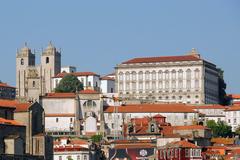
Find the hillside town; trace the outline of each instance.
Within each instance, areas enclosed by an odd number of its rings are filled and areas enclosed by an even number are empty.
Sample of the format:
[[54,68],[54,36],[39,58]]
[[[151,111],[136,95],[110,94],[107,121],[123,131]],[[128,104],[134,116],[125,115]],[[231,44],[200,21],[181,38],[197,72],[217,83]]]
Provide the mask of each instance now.
[[107,160],[225,160],[240,159],[240,94],[226,93],[225,89],[227,85],[224,79],[224,68],[207,60],[194,48],[184,53],[154,57],[137,57],[120,62],[112,67],[112,73],[104,75],[87,70],[79,70],[71,64],[62,67],[62,54],[67,54],[56,48],[50,41],[39,57],[26,44],[16,52],[16,86],[12,86],[7,82],[0,82],[0,160]]

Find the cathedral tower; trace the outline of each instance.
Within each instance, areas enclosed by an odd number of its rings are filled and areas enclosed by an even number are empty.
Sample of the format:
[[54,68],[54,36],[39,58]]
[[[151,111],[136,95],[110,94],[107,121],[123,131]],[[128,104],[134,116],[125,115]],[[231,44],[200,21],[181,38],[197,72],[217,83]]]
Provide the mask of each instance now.
[[43,90],[43,91],[41,92],[46,93],[52,92],[53,88],[52,81],[51,79],[59,73],[61,72],[61,53],[55,48],[51,42],[50,42],[48,46],[43,52],[41,58],[41,70]]
[[25,45],[20,51],[17,51],[16,60],[16,85],[17,97],[20,98],[26,98],[27,94],[27,79],[26,81],[27,75],[27,68],[30,67],[34,67],[35,65],[35,54],[32,54],[31,49],[28,48],[26,42]]

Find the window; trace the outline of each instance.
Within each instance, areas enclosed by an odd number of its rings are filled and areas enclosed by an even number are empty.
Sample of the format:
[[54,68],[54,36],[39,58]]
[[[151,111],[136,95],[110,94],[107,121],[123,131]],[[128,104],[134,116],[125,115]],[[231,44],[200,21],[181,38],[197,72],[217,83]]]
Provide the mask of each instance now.
[[33,88],[35,88],[35,84],[36,85],[34,80],[32,83]]
[[141,81],[139,84],[139,90],[142,90],[143,88],[143,83]]
[[151,124],[151,132],[155,132],[155,125],[153,124]]
[[191,88],[191,80],[187,80],[187,82],[186,86],[189,91]]
[[98,83],[96,82],[95,86],[98,87]]
[[199,79],[200,77],[200,73],[199,69],[196,69],[194,72],[195,79]]
[[179,80],[178,85],[179,89],[182,89],[183,87],[183,81],[181,80]]
[[138,74],[139,78],[139,80],[143,80],[143,72],[141,70]]
[[80,160],[80,155],[78,155],[77,158],[77,160]]
[[146,72],[145,73],[145,80],[150,80],[150,72],[148,71]]
[[59,160],[62,160],[62,156],[59,156]]
[[119,81],[123,81],[123,73],[121,71],[119,74]]
[[49,57],[46,57],[46,64],[50,63],[49,62]]
[[87,155],[84,155],[83,158],[83,160],[87,160]]
[[152,82],[152,89],[155,90],[156,88],[156,82]]
[[234,124],[238,123],[237,122],[236,118],[234,118]]
[[154,70],[152,73],[152,80],[156,80],[156,72]]
[[136,72],[132,72],[132,80],[135,81],[136,81]]
[[74,119],[70,118],[70,122],[73,122],[73,120]]
[[186,72],[186,78],[187,80],[191,80],[191,70],[189,68]]
[[150,89],[149,84],[149,82],[146,82],[145,85],[145,89],[148,90]]
[[169,71],[165,71],[165,79],[168,80],[169,78]]
[[172,89],[176,89],[176,81],[174,79],[172,82]]
[[158,79],[161,80],[162,80],[162,71],[159,71],[158,74]]
[[56,79],[55,82],[56,86],[58,86],[58,79]]
[[163,88],[162,81],[159,81],[159,83],[158,88],[161,89]]
[[128,72],[126,72],[126,81],[130,81],[130,73]]
[[84,102],[83,106],[86,107],[96,107],[96,102],[92,100],[86,100],[88,101]]
[[167,80],[165,83],[165,89],[169,89],[169,82]]
[[113,130],[115,126],[113,122],[112,124],[112,128]]
[[195,80],[195,89],[199,89],[199,80]]
[[89,86],[91,87],[91,82],[89,80],[88,85]]
[[112,87],[110,92],[113,93],[113,89]]
[[59,120],[57,117],[56,120],[57,124]]
[[130,89],[130,83],[126,83],[126,91],[129,91]]
[[189,149],[185,149],[185,157],[189,157]]
[[122,91],[123,89],[123,83],[119,83],[119,91]]
[[24,66],[24,59],[22,58],[20,62],[22,66],[23,64]]
[[185,120],[188,119],[187,113],[184,113],[184,118]]
[[232,120],[228,119],[228,123],[231,123],[231,121]]
[[175,81],[176,77],[176,71],[174,69],[172,72],[172,79],[174,79]]
[[183,70],[179,70],[178,73],[178,79],[182,80],[183,78]]

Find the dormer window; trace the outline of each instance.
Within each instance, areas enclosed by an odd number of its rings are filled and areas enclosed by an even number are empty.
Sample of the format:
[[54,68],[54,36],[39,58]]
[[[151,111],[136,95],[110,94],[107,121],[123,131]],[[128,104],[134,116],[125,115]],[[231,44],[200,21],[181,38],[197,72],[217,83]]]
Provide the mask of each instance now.
[[46,57],[46,64],[50,63],[49,62],[49,57]]
[[20,62],[22,66],[23,64],[24,66],[24,59],[22,58]]
[[155,132],[155,125],[153,124],[151,124],[151,132]]

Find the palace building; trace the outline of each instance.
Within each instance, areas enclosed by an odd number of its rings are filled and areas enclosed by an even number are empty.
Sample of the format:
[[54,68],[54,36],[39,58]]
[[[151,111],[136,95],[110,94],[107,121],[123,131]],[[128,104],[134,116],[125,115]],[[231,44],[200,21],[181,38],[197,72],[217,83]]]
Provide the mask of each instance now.
[[219,70],[216,65],[201,58],[199,53],[193,48],[192,51],[186,55],[176,56],[153,57],[137,58],[131,59],[120,64],[115,67],[116,78],[115,83],[116,91],[122,99],[130,100],[153,101],[161,103],[178,103],[201,104],[214,104],[219,102]]

